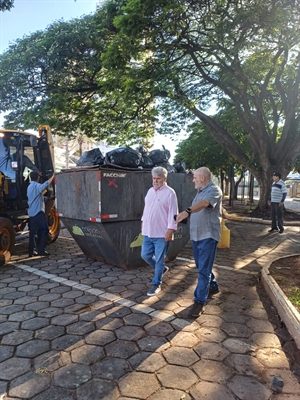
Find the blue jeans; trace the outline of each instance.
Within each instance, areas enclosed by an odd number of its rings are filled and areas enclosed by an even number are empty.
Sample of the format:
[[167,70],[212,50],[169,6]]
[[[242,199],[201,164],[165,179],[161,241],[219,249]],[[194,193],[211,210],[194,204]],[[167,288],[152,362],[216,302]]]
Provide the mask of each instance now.
[[155,285],[160,285],[162,282],[162,277],[165,265],[164,261],[169,247],[169,242],[165,242],[165,238],[149,238],[148,236],[144,236],[141,252],[141,256],[148,264],[154,268],[154,277],[151,283]]
[[192,247],[195,261],[198,272],[198,280],[197,285],[194,292],[194,299],[195,301],[204,305],[207,299],[210,287],[214,288],[218,288],[218,284],[213,273],[212,274],[212,269],[215,258],[217,246],[217,241],[211,238],[198,241],[192,241]]

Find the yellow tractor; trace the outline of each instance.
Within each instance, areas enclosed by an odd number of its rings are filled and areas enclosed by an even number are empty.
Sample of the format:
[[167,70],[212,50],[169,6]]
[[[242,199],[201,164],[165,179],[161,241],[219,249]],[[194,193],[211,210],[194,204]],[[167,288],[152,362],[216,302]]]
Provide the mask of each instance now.
[[[39,136],[29,133],[16,130],[0,130],[0,265],[7,263],[10,259],[15,247],[15,234],[22,231],[28,226],[29,218],[27,214],[27,188],[29,184],[29,175],[32,169],[38,170],[41,175],[40,182],[42,183],[49,179],[55,171],[54,160],[54,149],[50,127],[47,125],[40,125],[38,129]],[[60,221],[55,209],[55,186],[53,182],[44,194],[45,202],[45,210],[48,218],[49,234],[48,243],[55,241],[59,235],[60,227]]]

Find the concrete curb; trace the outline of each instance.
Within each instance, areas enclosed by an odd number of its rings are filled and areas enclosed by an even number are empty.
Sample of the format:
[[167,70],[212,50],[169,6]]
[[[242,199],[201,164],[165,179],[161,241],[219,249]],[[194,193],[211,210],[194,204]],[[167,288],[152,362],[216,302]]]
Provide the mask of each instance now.
[[[262,283],[273,304],[276,308],[282,320],[285,324],[289,332],[294,339],[299,350],[300,348],[300,315],[296,308],[292,304],[284,293],[271,275],[270,276],[269,268],[274,260],[264,266],[261,272],[261,277]],[[280,257],[275,260],[283,259],[288,257],[299,256],[300,254],[294,254],[286,256]]]

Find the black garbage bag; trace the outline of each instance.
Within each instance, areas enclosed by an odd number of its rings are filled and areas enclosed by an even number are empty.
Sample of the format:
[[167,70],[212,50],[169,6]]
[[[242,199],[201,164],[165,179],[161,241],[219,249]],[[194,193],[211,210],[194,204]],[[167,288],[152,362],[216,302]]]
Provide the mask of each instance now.
[[142,163],[141,165],[145,168],[152,168],[154,165],[152,160],[149,156],[145,154],[146,155],[143,155],[142,159]]
[[142,165],[142,155],[140,152],[129,147],[122,147],[111,151],[107,153],[105,159],[106,163],[109,163],[117,165],[124,167],[133,168],[137,168]]
[[144,146],[140,145],[137,149],[142,155],[143,156],[147,155],[147,151]]
[[185,162],[177,162],[179,163],[175,163],[174,166],[175,169],[177,173],[186,173],[186,166]]
[[83,153],[79,160],[77,161],[76,166],[84,166],[97,165],[101,165],[104,163],[104,159],[105,159],[99,148],[95,148],[95,149],[90,150]]
[[175,168],[168,162],[164,163],[160,163],[155,165],[158,166],[165,168],[168,172],[169,173],[175,173],[177,172]]
[[149,156],[152,160],[154,165],[156,165],[160,163],[167,163],[171,155],[169,150],[166,150],[163,146],[163,150],[156,149],[151,151],[149,154]]

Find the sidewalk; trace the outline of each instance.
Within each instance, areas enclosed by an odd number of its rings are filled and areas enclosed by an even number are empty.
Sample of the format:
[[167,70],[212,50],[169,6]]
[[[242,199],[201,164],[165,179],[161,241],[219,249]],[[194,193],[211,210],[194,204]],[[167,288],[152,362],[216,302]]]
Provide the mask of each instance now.
[[[197,276],[189,243],[183,250],[177,260],[168,264],[170,271],[165,275],[162,290],[157,297],[147,297],[146,292],[152,277],[151,267],[127,271],[85,258],[65,228],[57,241],[48,248],[52,255],[49,259],[43,258],[27,258],[27,239],[20,241],[11,264],[0,268],[0,400],[22,399],[39,400],[128,400],[132,399],[163,400],[272,400],[298,400],[300,396],[300,354],[261,285],[259,272],[266,262],[278,257],[299,252],[300,227],[286,227],[284,235],[271,235],[267,233],[268,225],[231,221],[225,224],[231,231],[231,249],[218,249],[215,271],[222,291],[207,303],[205,313],[195,320],[187,319],[188,308],[192,303]],[[273,394],[271,386],[275,376],[284,382],[282,394]]]

